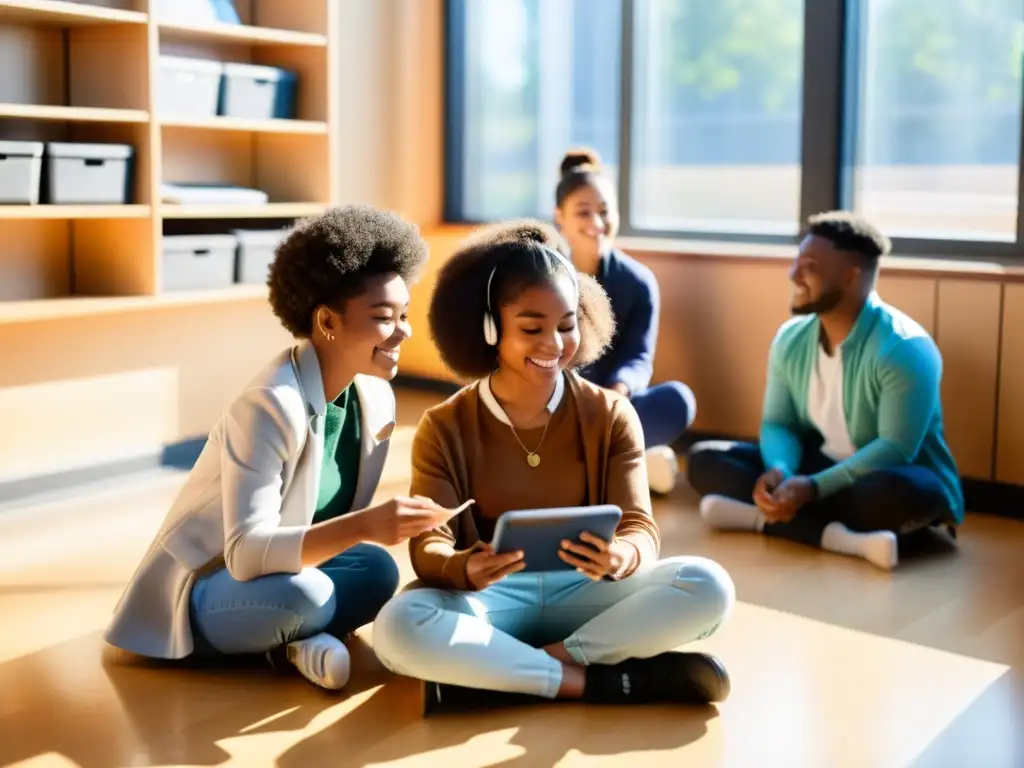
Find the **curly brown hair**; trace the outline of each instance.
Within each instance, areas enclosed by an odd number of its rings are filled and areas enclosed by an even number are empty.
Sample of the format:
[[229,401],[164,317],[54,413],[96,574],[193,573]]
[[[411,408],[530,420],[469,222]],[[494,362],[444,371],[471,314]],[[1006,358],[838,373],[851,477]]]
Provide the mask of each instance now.
[[[452,255],[439,272],[429,308],[429,323],[433,339],[446,366],[457,375],[469,379],[482,378],[495,370],[498,362],[497,349],[486,344],[483,333],[483,321],[487,306],[487,284],[492,269],[498,265],[491,288],[492,305],[495,309],[512,301],[526,288],[550,283],[564,273],[565,266],[551,250],[559,252],[570,266],[565,243],[553,228],[538,221],[523,220],[481,228]],[[580,334],[580,347],[572,362],[573,367],[585,366],[598,359],[610,345],[615,329],[615,321],[607,294],[597,281],[587,275],[576,273],[579,286],[577,317]],[[496,318],[500,335],[500,318]]]
[[408,283],[415,281],[427,257],[427,247],[416,226],[393,213],[366,206],[353,205],[331,209],[298,223],[278,247],[268,276],[269,298],[273,311],[288,331],[298,338],[308,338],[312,333],[313,312],[324,304],[342,312],[348,300],[363,293],[369,278],[395,273]]

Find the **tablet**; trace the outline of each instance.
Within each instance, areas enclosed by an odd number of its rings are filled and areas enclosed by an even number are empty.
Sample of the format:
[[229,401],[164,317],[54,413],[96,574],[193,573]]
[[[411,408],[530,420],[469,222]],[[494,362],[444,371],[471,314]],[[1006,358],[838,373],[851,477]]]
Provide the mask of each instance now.
[[614,505],[595,505],[572,507],[508,511],[499,517],[491,545],[498,554],[518,550],[523,552],[526,566],[522,572],[536,572],[574,570],[573,566],[566,563],[558,556],[561,540],[580,541],[580,533],[587,532],[611,542],[622,515],[621,509]]

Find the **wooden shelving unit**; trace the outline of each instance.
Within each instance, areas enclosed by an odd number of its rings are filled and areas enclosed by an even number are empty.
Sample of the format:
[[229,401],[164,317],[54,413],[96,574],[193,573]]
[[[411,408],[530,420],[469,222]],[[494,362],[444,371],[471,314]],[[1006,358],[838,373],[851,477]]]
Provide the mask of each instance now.
[[[0,205],[0,326],[97,315],[130,315],[145,310],[266,299],[266,286],[241,285],[208,291],[164,292],[161,285],[162,238],[167,234],[226,231],[235,226],[257,229],[316,214],[337,203],[337,156],[333,138],[337,130],[337,87],[332,69],[337,26],[335,0],[234,0],[243,24],[196,24],[165,16],[166,0],[0,0],[0,58],[9,69],[0,80],[0,139],[131,143],[135,149],[131,202],[126,205]],[[225,117],[196,118],[164,113],[159,107],[159,62],[161,55],[261,64],[291,69],[299,74],[297,113],[294,120],[250,120]],[[271,201],[263,205],[177,205],[161,202],[161,186],[169,182],[229,183],[265,190]]]
[[165,39],[190,40],[207,40],[268,46],[291,45],[326,48],[327,42],[327,35],[281,29],[270,29],[249,25],[220,24],[200,26],[176,23],[159,23],[160,35]]
[[72,27],[105,24],[130,24],[143,25],[147,24],[147,14],[129,9],[122,9],[101,3],[91,3],[68,0],[10,0],[0,4],[0,24],[30,24]]

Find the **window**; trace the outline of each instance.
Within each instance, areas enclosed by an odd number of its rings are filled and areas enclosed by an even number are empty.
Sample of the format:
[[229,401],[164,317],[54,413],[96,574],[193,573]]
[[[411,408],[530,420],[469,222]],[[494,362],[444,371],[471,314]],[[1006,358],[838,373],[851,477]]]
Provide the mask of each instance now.
[[459,31],[450,42],[455,49],[449,65],[449,162],[448,206],[449,219],[484,221],[527,216],[551,218],[560,161],[567,148],[581,143],[596,148],[611,170],[618,164],[619,122],[621,0],[454,0],[450,5],[449,28]]
[[635,3],[633,119],[629,193],[631,226],[640,230],[796,234],[800,217],[801,194],[801,121],[804,0],[645,0]]
[[808,215],[837,207],[862,213],[892,237],[896,252],[991,257],[1024,256],[1020,187],[1024,80],[1024,0],[447,0],[449,37],[446,216],[452,221],[490,221],[525,216],[550,217],[560,157],[574,144],[596,147],[619,185],[622,234],[796,243]]
[[1022,48],[1024,44],[1024,0],[861,0],[854,28],[859,27],[855,93],[857,102],[852,172],[846,192],[854,207],[895,236],[980,240],[1016,240],[1020,152]]

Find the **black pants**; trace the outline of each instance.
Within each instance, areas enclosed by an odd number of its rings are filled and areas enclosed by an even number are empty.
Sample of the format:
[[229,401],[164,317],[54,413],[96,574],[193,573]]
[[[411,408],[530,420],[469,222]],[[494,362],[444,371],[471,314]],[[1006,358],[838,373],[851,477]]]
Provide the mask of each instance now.
[[[824,529],[832,522],[840,522],[852,531],[861,532],[888,530],[902,536],[936,525],[953,524],[953,518],[939,479],[926,468],[912,466],[903,466],[876,471],[830,497],[807,505],[789,522],[764,524],[764,533],[819,547]],[[758,446],[750,443],[719,441],[705,441],[692,446],[688,458],[688,478],[691,485],[701,496],[716,494],[752,504],[756,482],[766,470]],[[835,464],[816,448],[805,448],[799,474],[813,474]]]

